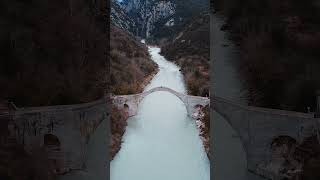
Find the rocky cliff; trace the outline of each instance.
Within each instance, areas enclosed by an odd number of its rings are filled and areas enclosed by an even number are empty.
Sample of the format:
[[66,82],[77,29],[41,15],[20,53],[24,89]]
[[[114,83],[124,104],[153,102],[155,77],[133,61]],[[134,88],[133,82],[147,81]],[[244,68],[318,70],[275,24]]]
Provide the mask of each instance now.
[[184,24],[188,22],[193,15],[197,14],[202,11],[209,8],[209,1],[203,0],[189,0],[185,1],[171,0],[124,0],[120,2],[117,1],[115,7],[120,6],[122,10],[126,13],[129,18],[135,22],[136,28],[134,34],[139,37],[148,39],[149,40],[157,40],[170,37],[177,32],[180,31]]
[[111,4],[111,8],[110,14],[111,24],[112,24],[124,30],[134,36],[136,36],[138,32],[137,26],[135,21],[130,18],[126,12],[126,10],[122,7],[120,5],[117,0],[112,0]]
[[186,25],[183,30],[176,35],[173,39],[162,45],[162,54],[168,59],[174,62],[180,66],[184,75],[188,90],[189,94],[200,96],[209,96],[209,61],[210,35],[210,18],[209,13],[202,13],[203,14],[193,17],[191,22]]
[[319,61],[320,53],[318,50],[320,47],[320,10],[319,1],[315,0],[311,0],[307,2],[286,0],[282,1],[268,0],[264,0],[258,3],[254,1],[246,0],[214,0],[216,13],[223,15],[226,19],[226,23],[221,29],[228,32],[233,42],[238,45],[239,53],[239,71],[244,81],[244,86],[247,91],[248,100],[250,105],[289,110],[294,111],[307,112],[309,106],[311,111],[315,111],[316,107],[316,102],[315,100],[316,92],[320,87],[320,75],[319,71],[320,65]]

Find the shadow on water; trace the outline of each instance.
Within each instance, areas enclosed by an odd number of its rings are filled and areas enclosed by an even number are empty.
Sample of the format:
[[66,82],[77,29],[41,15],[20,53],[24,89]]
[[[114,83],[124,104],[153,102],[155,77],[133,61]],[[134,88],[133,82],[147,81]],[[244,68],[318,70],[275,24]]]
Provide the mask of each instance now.
[[[216,14],[211,14],[211,21],[210,25],[211,31],[210,57],[213,69],[211,76],[211,94],[240,103],[246,104],[246,100],[243,95],[244,93],[241,84],[241,78],[240,78],[236,68],[237,60],[237,53],[236,48],[228,38],[226,33],[221,30],[221,28],[224,23],[223,18]],[[213,147],[213,180],[262,180],[261,178],[248,172],[247,169],[247,162],[245,150],[241,141],[238,135],[226,120],[216,112],[211,112],[213,121],[211,128],[211,143]]]

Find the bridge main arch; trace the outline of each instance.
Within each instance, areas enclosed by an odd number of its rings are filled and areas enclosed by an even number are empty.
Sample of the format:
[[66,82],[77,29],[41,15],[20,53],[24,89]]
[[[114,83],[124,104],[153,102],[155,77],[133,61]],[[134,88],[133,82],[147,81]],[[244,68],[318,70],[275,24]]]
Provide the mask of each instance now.
[[189,115],[193,112],[190,112],[188,105],[188,101],[187,96],[189,96],[182,93],[176,91],[169,88],[160,86],[161,87],[156,87],[142,93],[141,93],[139,97],[140,97],[137,103],[137,106],[139,106],[140,102],[147,96],[155,92],[167,92],[174,95],[181,100],[185,107],[188,115]]
[[141,95],[140,98],[139,103],[147,96],[152,93],[160,91],[167,92],[168,92],[174,95],[180,99],[185,105],[186,107],[187,105],[186,99],[185,97],[186,95],[171,89],[166,87],[162,87],[162,86],[160,87],[156,87],[147,91],[144,92],[139,95]]
[[168,92],[174,95],[180,99],[186,107],[188,115],[192,117],[192,116],[197,110],[196,105],[206,106],[210,103],[210,99],[206,97],[194,96],[189,95],[179,92],[176,91],[166,87],[156,87],[149,90],[141,93],[139,94],[123,95],[113,96],[113,102],[119,109],[123,109],[124,104],[127,104],[129,108],[129,117],[136,115],[139,103],[147,96],[153,92],[162,91]]

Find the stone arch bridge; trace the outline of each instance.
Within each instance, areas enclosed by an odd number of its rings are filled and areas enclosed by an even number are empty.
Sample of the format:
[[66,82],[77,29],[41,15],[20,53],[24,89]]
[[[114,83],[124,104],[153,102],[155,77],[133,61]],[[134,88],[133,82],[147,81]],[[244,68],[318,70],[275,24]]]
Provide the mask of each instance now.
[[219,97],[213,96],[211,99],[211,108],[223,117],[237,133],[240,138],[246,154],[247,162],[247,169],[251,172],[266,178],[267,179],[277,180],[285,178],[285,175],[279,172],[279,169],[274,169],[274,163],[272,155],[271,144],[276,137],[283,136],[288,136],[294,139],[300,144],[305,138],[316,134],[319,142],[319,137],[320,119],[315,117],[315,113],[304,113],[257,107],[242,105]]
[[[25,151],[29,154],[33,154],[35,149],[44,148],[48,156],[48,159],[57,174],[63,174],[75,170],[83,170],[85,169],[88,156],[88,143],[92,135],[101,124],[106,122],[108,118],[107,101],[106,97],[92,102],[80,104],[35,107],[17,108],[9,114],[7,115],[10,120],[8,124],[9,138],[13,139],[19,144],[23,145]],[[107,161],[104,155],[100,157],[105,159],[106,163]],[[100,144],[103,149],[105,144]]]
[[203,107],[210,104],[210,100],[208,97],[194,96],[189,95],[181,93],[166,87],[156,87],[154,88],[149,90],[138,94],[126,95],[117,95],[112,97],[112,101],[114,105],[116,105],[119,109],[128,108],[129,117],[134,116],[137,114],[138,107],[143,98],[154,92],[161,91],[168,92],[173,94],[179,98],[185,105],[187,110],[187,112],[190,117],[197,118],[198,110],[199,112],[199,107]]
[[[271,144],[275,137],[282,136],[289,136],[300,142],[306,137],[315,134],[319,136],[320,118],[315,118],[313,114],[254,107],[242,105],[216,96],[211,96],[211,98],[186,95],[165,87],[158,87],[139,94],[115,96],[111,96],[112,102],[120,108],[129,108],[129,116],[134,116],[137,112],[138,106],[142,99],[153,92],[162,91],[170,92],[178,97],[186,106],[187,111],[190,116],[194,117],[200,106],[210,105],[213,110],[222,115],[238,134],[241,140],[247,156],[247,167],[249,171],[273,179],[277,179],[278,175],[271,172],[265,167],[271,160]],[[14,136],[18,142],[24,145],[27,151],[32,152],[33,147],[46,145],[46,141],[51,142],[57,142],[58,148],[52,152],[52,159],[61,161],[60,171],[61,173],[76,169],[83,169],[87,158],[87,143],[92,134],[101,123],[108,119],[108,98],[104,97],[102,99],[89,103],[82,104],[42,107],[20,108],[11,113],[12,119],[8,126],[11,136]],[[44,137],[51,137],[47,139]]]
[[[294,139],[298,142],[302,142],[303,139],[312,135],[317,135],[319,138],[320,119],[314,117],[314,114],[310,113],[304,113],[256,107],[243,105],[215,96],[211,96],[211,98],[186,95],[165,87],[158,87],[139,94],[115,96],[112,97],[113,103],[120,108],[129,108],[129,116],[133,116],[136,115],[138,106],[142,99],[151,93],[158,91],[167,91],[177,96],[186,106],[189,116],[197,117],[193,115],[197,112],[197,105],[205,106],[205,105],[210,104],[210,108],[212,109],[222,116],[231,126],[237,133],[240,138],[246,154],[247,160],[247,170],[268,179],[280,179],[283,177],[279,172],[275,171],[270,166],[272,159],[272,155],[271,144],[276,137],[283,136],[288,136]],[[214,117],[211,117],[212,123],[214,126]]]

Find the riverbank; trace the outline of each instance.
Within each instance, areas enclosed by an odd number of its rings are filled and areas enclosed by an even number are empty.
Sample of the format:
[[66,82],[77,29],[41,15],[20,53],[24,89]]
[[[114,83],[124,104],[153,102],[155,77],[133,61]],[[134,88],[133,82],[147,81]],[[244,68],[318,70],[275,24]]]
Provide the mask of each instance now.
[[[112,107],[111,122],[112,124],[111,129],[112,133],[111,140],[110,146],[111,144],[111,149],[110,153],[111,159],[112,161],[121,148],[122,140],[127,124],[128,114],[124,110],[120,110],[114,107]],[[199,117],[201,117],[196,120],[196,124],[199,131],[199,135],[201,139],[206,153],[209,159],[211,158],[210,151],[210,147],[209,149],[210,143],[209,141],[210,139],[209,131],[210,127],[210,121],[209,108],[208,106],[200,109],[199,112],[200,113]],[[139,93],[143,91],[144,88],[148,85],[155,75],[159,72],[159,68],[158,68],[149,75],[145,77],[143,81],[142,81],[138,85],[137,91],[134,93]],[[204,83],[204,86],[207,86],[209,82],[208,75],[208,70],[206,70],[206,83]],[[194,94],[199,96],[199,94]],[[191,87],[189,86],[187,85],[187,87]],[[195,78],[194,81],[196,81]]]
[[208,104],[207,106],[202,108],[199,113],[202,114],[199,116],[201,117],[196,120],[196,124],[199,130],[199,135],[202,141],[204,148],[209,159],[211,159],[210,144],[210,109]]
[[[117,95],[126,94],[134,94],[141,93],[145,87],[159,70],[157,64],[152,61],[148,52],[147,48],[144,43],[139,42],[132,36],[123,30],[115,26],[111,25],[110,38],[110,44],[111,48],[110,55],[110,82],[109,86],[110,88],[110,92]],[[120,110],[115,107],[111,107],[111,132],[110,155],[112,160],[119,150],[120,150],[123,136],[127,125],[128,114],[124,110]]]
[[169,60],[173,62],[179,66],[184,76],[185,81],[188,90],[188,94],[198,96],[209,96],[209,78],[210,46],[209,38],[210,34],[210,22],[209,24],[210,17],[209,13],[204,12],[198,16],[194,17],[194,18],[179,34],[179,35],[170,41],[161,45],[161,54]]
[[[111,113],[111,130],[110,149],[110,161],[112,161],[121,148],[122,141],[125,130],[127,126],[127,121],[129,117],[127,112],[124,109],[120,110],[114,106],[112,104]],[[153,73],[145,77],[143,81],[139,84],[139,88],[137,93],[141,93],[143,90],[150,82],[157,73],[158,73],[159,69],[157,68]]]
[[110,55],[111,64],[110,69],[110,92],[117,95],[126,94],[133,94],[138,93],[142,91],[147,81],[146,79],[150,79],[150,75],[154,74],[158,68],[156,63],[153,62],[150,58],[147,47],[142,43],[139,42],[133,37],[126,32],[114,26],[111,26],[111,40],[110,44],[111,48]]
[[[161,54],[171,61],[178,65],[181,69],[188,90],[188,94],[198,96],[209,96],[210,87],[209,84],[210,80],[209,76],[210,58],[210,44],[209,40],[210,32],[210,16],[208,12],[203,12],[198,16],[194,17],[192,21],[179,34],[179,35],[170,42],[163,44],[161,50]],[[199,111],[201,117],[196,120],[197,126],[199,130],[199,135],[202,141],[208,157],[210,158],[209,141],[210,117],[208,108],[204,108]],[[208,117],[204,117],[205,114]]]
[[[121,149],[115,157],[110,163],[111,180],[121,179],[160,180],[165,179],[170,180],[181,179],[192,180],[196,179],[201,180],[208,180],[210,172],[210,164],[202,145],[202,141],[199,137],[199,132],[195,124],[189,116],[185,105],[174,93],[158,91],[143,97],[143,100],[139,102],[138,112],[137,115],[129,118],[125,133]],[[152,60],[158,64],[159,68],[159,72],[152,80],[144,90],[145,92],[154,88],[164,86],[180,93],[186,93],[186,88],[180,68],[173,63],[168,61],[159,54],[161,48],[155,47],[150,47],[149,51]],[[139,163],[134,167],[131,165]]]
[[157,70],[153,70],[155,71],[146,77],[145,78],[142,82],[140,86],[140,88],[139,92],[142,92],[145,88],[151,81],[154,77],[159,71],[159,68],[155,69]]

